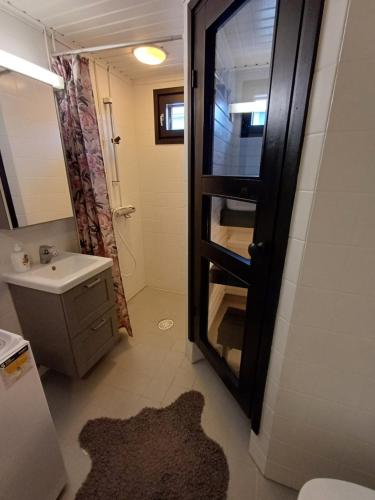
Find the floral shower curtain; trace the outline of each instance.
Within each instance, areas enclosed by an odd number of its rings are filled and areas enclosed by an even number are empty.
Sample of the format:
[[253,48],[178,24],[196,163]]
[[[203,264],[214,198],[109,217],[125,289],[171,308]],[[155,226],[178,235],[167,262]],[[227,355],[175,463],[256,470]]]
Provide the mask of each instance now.
[[108,257],[113,259],[112,272],[115,290],[119,322],[119,327],[125,327],[131,337],[132,333],[119,265],[118,255],[113,226],[108,194],[93,93],[89,70],[89,61],[77,55],[66,56],[54,58],[53,65],[54,71],[63,77],[65,82],[65,89],[56,93],[59,111],[68,172],[72,193],[81,249],[82,253]]

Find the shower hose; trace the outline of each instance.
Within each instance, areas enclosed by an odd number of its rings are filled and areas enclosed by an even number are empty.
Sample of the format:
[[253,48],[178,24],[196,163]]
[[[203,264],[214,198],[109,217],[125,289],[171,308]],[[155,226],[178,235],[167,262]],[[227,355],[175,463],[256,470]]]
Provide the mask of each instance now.
[[124,277],[130,277],[135,273],[137,266],[137,264],[136,259],[132,250],[129,245],[126,241],[123,235],[121,230],[121,226],[118,221],[122,216],[125,220],[126,218],[131,218],[128,216],[123,216],[116,214],[116,209],[112,210],[113,216],[114,224],[117,228],[117,232],[123,245],[124,245],[131,257],[133,261],[133,268],[131,272],[127,274],[128,273],[124,273]]

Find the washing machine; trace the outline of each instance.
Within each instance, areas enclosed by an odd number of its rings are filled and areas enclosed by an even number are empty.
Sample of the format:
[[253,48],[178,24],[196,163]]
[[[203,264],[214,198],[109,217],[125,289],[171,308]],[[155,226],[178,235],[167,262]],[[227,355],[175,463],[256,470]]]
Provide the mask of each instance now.
[[66,473],[54,426],[37,369],[29,342],[25,340],[20,336],[0,329],[0,500],[55,500],[64,488],[67,480]]

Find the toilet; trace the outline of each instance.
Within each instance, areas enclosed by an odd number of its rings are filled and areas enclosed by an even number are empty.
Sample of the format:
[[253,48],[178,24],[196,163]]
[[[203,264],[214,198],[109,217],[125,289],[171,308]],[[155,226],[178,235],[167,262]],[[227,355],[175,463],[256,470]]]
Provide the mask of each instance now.
[[309,481],[303,486],[299,493],[298,500],[375,500],[375,491],[353,483],[339,480],[322,478],[318,478]]

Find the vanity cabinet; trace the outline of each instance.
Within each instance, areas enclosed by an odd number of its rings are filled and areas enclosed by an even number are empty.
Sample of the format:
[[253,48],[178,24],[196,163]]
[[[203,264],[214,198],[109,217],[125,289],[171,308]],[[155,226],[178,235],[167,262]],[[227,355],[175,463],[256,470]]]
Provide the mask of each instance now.
[[83,377],[92,366],[104,355],[110,350],[116,341],[118,333],[115,299],[111,270],[107,269],[66,292],[61,294],[51,293],[13,284],[9,285],[25,339],[30,340],[37,363],[43,365],[70,376]]

